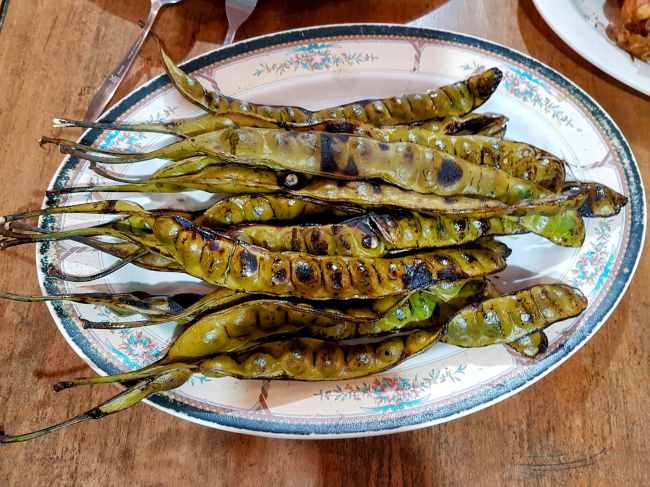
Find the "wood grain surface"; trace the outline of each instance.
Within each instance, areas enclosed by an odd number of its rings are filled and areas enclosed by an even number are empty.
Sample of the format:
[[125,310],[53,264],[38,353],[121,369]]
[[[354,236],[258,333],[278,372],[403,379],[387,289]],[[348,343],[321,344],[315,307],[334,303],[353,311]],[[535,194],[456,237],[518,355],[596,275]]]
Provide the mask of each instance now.
[[[648,283],[650,255],[645,254],[630,289],[604,328],[567,363],[529,389],[497,405],[454,422],[414,432],[365,439],[322,441],[273,440],[217,431],[182,421],[142,404],[127,412],[28,443],[0,449],[0,485],[166,486],[175,485],[255,486],[260,484],[305,486],[428,485],[478,486],[511,485],[559,486],[649,485],[650,445],[650,313]],[[82,117],[98,85],[124,55],[147,15],[148,0],[10,0],[0,42],[0,214],[39,206],[43,191],[62,158],[52,149],[41,149],[36,142],[40,134],[58,135],[50,128],[53,116]],[[407,23],[444,28],[481,36],[528,53],[569,77],[593,96],[614,118],[629,140],[642,169],[647,188],[650,159],[650,99],[635,92],[589,65],[550,31],[529,0],[310,0],[260,0],[256,13],[239,31],[239,38],[310,25],[361,21]],[[0,337],[0,426],[10,432],[21,432],[52,423],[87,409],[115,392],[116,388],[82,388],[54,395],[50,385],[56,378],[90,372],[58,333],[44,305],[1,303]],[[181,5],[165,9],[154,29],[179,60],[219,45],[227,30],[222,0],[185,0]],[[33,247],[0,254],[0,289],[21,293],[38,293]],[[156,43],[148,41],[117,97],[160,72]]]

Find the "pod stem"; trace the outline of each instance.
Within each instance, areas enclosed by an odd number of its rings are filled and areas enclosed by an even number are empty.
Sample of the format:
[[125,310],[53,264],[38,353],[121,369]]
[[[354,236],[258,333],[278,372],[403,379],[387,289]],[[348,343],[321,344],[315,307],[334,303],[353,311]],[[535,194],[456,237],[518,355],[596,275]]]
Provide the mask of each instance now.
[[171,323],[175,322],[173,314],[161,314],[160,315],[151,317],[147,320],[139,320],[118,322],[102,321],[99,322],[87,320],[82,318],[81,322],[84,329],[111,330],[138,328],[157,325],[164,323]]
[[183,134],[177,132],[167,127],[165,124],[153,122],[149,123],[106,123],[90,122],[67,119],[59,118],[53,118],[53,127],[58,128],[79,128],[115,131],[143,132],[165,134],[185,138]]
[[246,299],[254,298],[254,296],[242,293],[238,293],[233,291],[220,295],[217,293],[210,293],[181,311],[176,313],[168,313],[164,315],[156,316],[149,316],[147,320],[118,322],[95,322],[82,319],[82,326],[87,329],[118,329],[143,327],[157,325],[164,323],[173,323],[177,325],[183,325],[189,323],[197,317],[222,308],[229,304],[235,304]]
[[148,178],[147,177],[139,178],[128,178],[120,176],[102,168],[98,166],[96,162],[91,162],[89,168],[92,171],[96,174],[102,177],[116,182],[125,183],[129,184],[146,182]]
[[51,295],[21,295],[8,292],[0,292],[0,299],[4,299],[19,302],[37,302],[60,301],[65,301],[86,304],[94,304],[102,302],[111,302],[123,298],[132,300],[134,296],[128,293],[115,294],[103,293],[98,292],[94,293],[67,294]]
[[[122,164],[147,160],[156,156],[152,154],[134,153],[123,153],[94,147],[59,138],[42,137],[39,141],[40,146],[49,144],[58,146],[61,153],[69,155],[90,161],[107,164]],[[97,155],[102,154],[103,156]]]
[[123,232],[106,226],[102,226],[72,229],[63,231],[36,234],[15,232],[11,230],[10,223],[5,223],[5,227],[0,230],[0,235],[4,235],[5,239],[0,241],[0,249],[3,249],[23,244],[51,241],[57,241],[73,239],[77,237],[110,236],[126,240],[130,240]]
[[75,379],[67,381],[62,381],[54,384],[53,389],[57,392],[74,387],[85,385],[90,385],[105,384],[155,378],[161,374],[180,369],[184,369],[193,370],[197,368],[197,364],[179,363],[164,364],[157,363],[134,371],[118,374]]
[[31,218],[49,215],[78,213],[83,214],[87,213],[92,214],[140,214],[144,215],[149,213],[143,207],[136,203],[130,201],[120,200],[106,200],[95,202],[78,204],[67,206],[52,207],[31,211],[12,214],[0,218],[0,224]]
[[178,367],[174,369],[160,372],[157,376],[147,378],[133,385],[102,404],[84,413],[57,424],[30,433],[15,435],[10,435],[0,432],[0,444],[5,444],[21,442],[31,440],[79,423],[91,420],[96,420],[129,408],[155,393],[171,390],[181,386],[189,379],[193,372],[190,368]]
[[155,193],[178,192],[188,191],[187,188],[179,186],[172,188],[167,187],[161,188],[154,182],[143,182],[141,183],[134,183],[115,185],[106,185],[84,186],[57,188],[46,191],[46,196],[55,196],[65,194],[92,192],[150,192]]
[[149,254],[149,250],[142,250],[127,257],[120,259],[102,271],[97,273],[84,276],[73,275],[65,273],[52,265],[48,267],[48,276],[57,279],[66,281],[79,283],[92,281],[103,278],[140,259]]
[[39,139],[39,143],[41,146],[46,145],[57,145],[62,150],[76,150],[84,152],[107,155],[111,156],[130,155],[87,145],[64,139],[63,139],[44,136]]

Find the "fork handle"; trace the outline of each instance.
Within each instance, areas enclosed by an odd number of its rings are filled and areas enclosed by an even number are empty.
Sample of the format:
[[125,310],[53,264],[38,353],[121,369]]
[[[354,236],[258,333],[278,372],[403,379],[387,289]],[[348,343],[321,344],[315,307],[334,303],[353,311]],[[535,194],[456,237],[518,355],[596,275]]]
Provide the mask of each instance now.
[[235,36],[239,26],[234,27],[230,26],[228,30],[224,40],[223,45],[228,45],[233,43]]
[[90,122],[94,122],[101,114],[115,93],[127,73],[133,64],[149,33],[154,24],[160,9],[159,5],[153,5],[149,13],[147,21],[140,35],[136,41],[132,46],[123,60],[105,80],[93,98],[83,120]]

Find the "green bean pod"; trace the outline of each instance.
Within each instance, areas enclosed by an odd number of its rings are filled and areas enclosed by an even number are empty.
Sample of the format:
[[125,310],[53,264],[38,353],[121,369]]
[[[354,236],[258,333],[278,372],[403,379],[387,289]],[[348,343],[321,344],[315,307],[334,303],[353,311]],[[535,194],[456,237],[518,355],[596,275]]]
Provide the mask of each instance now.
[[580,214],[585,217],[608,217],[617,215],[620,211],[628,202],[628,198],[603,184],[591,182],[569,182],[564,186],[563,190],[570,189],[578,189],[586,195],[586,201],[580,208]]
[[[69,238],[78,242],[108,254],[119,259],[117,263],[110,267],[114,270],[121,268],[123,262],[131,263],[139,267],[150,270],[166,272],[182,272],[181,267],[174,261],[156,253],[147,251],[143,255],[143,246],[132,242],[110,242],[83,236],[77,236]],[[19,234],[14,231],[18,228],[34,233],[51,235],[58,233],[37,227],[15,223],[16,220],[20,219],[20,215],[11,215],[4,218],[11,220],[5,222],[5,229],[0,231],[2,235],[9,238],[14,237],[20,242],[24,239],[26,234]],[[59,213],[61,209],[66,208],[66,212],[74,212],[80,206],[82,212],[88,210],[87,205],[96,206],[93,204],[83,204],[64,207],[55,207],[51,209]],[[48,275],[70,281],[70,277],[51,265],[48,269]],[[107,271],[102,271],[92,276],[87,276],[83,279],[74,278],[77,282],[90,281],[108,275]],[[29,216],[38,213],[47,212],[48,208],[37,212],[31,212],[24,214]],[[147,213],[143,208],[142,211],[143,215]]]
[[[97,377],[60,382],[54,386],[59,390],[80,385],[138,381],[133,386],[101,405],[85,413],[51,427],[21,435],[0,434],[0,443],[10,443],[29,440],[80,422],[99,418],[128,408],[155,392],[171,390],[185,383],[193,373],[198,372],[211,377],[234,377],[242,379],[284,379],[310,381],[341,380],[358,378],[384,371],[429,348],[441,339],[464,346],[484,346],[515,338],[519,340],[539,331],[554,322],[574,316],[586,308],[586,300],[578,290],[562,285],[540,285],[510,295],[490,299],[463,309],[451,318],[444,327],[433,330],[417,330],[405,336],[390,337],[374,343],[354,345],[336,343],[310,338],[299,337],[260,344],[250,349],[232,354],[218,354],[208,358],[191,361],[152,365],[136,371],[105,377]],[[537,310],[528,309],[531,304]],[[519,321],[515,317],[519,312]]]
[[[453,314],[450,310],[457,311],[470,302],[479,301],[482,297],[489,281],[483,278],[444,282],[427,289],[414,292],[405,297],[390,297],[377,301],[382,304],[391,306],[378,319],[368,322],[344,322],[332,324],[325,326],[312,325],[302,330],[300,334],[307,337],[330,340],[340,340],[378,336],[417,328],[433,330],[439,327]],[[442,306],[446,313],[442,316],[440,311]]]
[[237,239],[274,251],[290,251],[303,252],[315,255],[337,255],[379,257],[400,251],[461,245],[472,242],[483,236],[496,235],[512,235],[532,231],[564,246],[579,247],[584,240],[585,230],[582,218],[574,211],[568,211],[551,217],[496,217],[480,219],[460,217],[427,216],[416,213],[387,214],[366,214],[340,223],[295,225],[246,225],[232,228],[227,233]]
[[[68,150],[86,159],[101,163],[125,163],[160,158],[176,161],[199,155],[209,156],[224,161],[247,165],[262,166],[277,170],[285,170],[346,180],[379,179],[407,190],[443,196],[463,195],[488,197],[511,203],[544,195],[548,192],[530,182],[513,177],[506,172],[491,166],[473,164],[435,149],[407,142],[385,143],[363,137],[321,132],[300,132],[271,129],[240,128],[222,130],[193,137],[147,153],[122,153],[97,149],[68,141],[43,138],[42,143],[58,143],[64,151]],[[95,152],[106,155],[94,155]]]
[[[562,192],[510,205],[497,200],[458,196],[454,197],[445,197],[408,191],[389,185],[366,182],[338,182],[319,178],[298,189],[287,189],[283,192],[292,199],[303,198],[316,202],[344,205],[346,212],[349,205],[370,209],[404,209],[432,215],[462,215],[480,218],[508,215],[527,215],[534,214],[551,215],[570,209],[580,208],[584,203],[586,195],[582,189],[573,187]],[[211,175],[212,168],[208,168],[200,174],[175,178],[164,178],[172,181],[158,182],[109,186],[61,188],[48,191],[48,195],[93,191],[111,192],[109,191],[178,192],[197,190],[220,193],[213,183]]]
[[281,194],[274,194],[270,195],[241,195],[228,197],[217,202],[195,219],[196,224],[210,228],[214,228],[245,223],[283,221],[287,221],[305,218],[326,217],[330,216],[337,217],[345,216],[359,212],[361,210],[341,205],[331,204],[317,200]]
[[[531,333],[505,345],[515,352],[528,358],[533,358],[541,354],[545,353],[548,347],[548,338],[544,331],[540,330]],[[491,281],[486,280],[486,285],[482,293],[482,298],[472,301],[468,301],[461,306],[461,308],[467,305],[480,302],[487,299],[500,297],[501,294]],[[447,321],[460,310],[459,306],[451,309],[445,309],[441,314],[446,317],[443,319],[443,323]],[[446,307],[444,302],[441,307]]]
[[86,237],[108,236],[125,240],[133,244],[141,251],[136,255],[130,254],[143,267],[158,270],[179,270],[169,261],[172,256],[164,245],[160,245],[152,230],[156,217],[150,214],[132,214],[118,220],[97,226],[77,228],[59,231],[35,232],[27,231],[19,232],[9,224],[9,228],[0,229],[0,234],[4,237],[0,242],[0,248],[5,249],[16,245],[48,241],[73,240],[78,240],[91,246],[115,254],[126,254],[131,247],[123,247],[90,240]]
[[[427,121],[415,126],[419,128],[443,135],[482,135],[492,137],[503,138],[507,127],[508,119],[505,115],[490,113],[478,113],[474,112],[460,117],[449,117],[439,121],[435,120]],[[398,128],[406,128],[411,126],[404,125],[394,127]]]
[[542,331],[536,331],[517,340],[506,345],[513,349],[513,350],[526,357],[533,358],[541,354],[545,353],[548,348],[548,336]]
[[381,99],[362,100],[334,107],[313,111],[300,107],[263,105],[241,101],[219,93],[206,90],[196,79],[182,71],[165,52],[161,51],[163,63],[173,84],[185,98],[209,112],[229,116],[234,113],[253,114],[264,120],[282,122],[311,124],[328,119],[339,119],[354,120],[379,126],[384,125],[409,124],[414,122],[446,118],[450,116],[461,116],[471,112],[485,102],[496,89],[502,78],[502,72],[496,68],[492,68],[465,80],[420,94],[405,95]]
[[337,310],[278,300],[262,299],[244,302],[220,311],[205,315],[182,332],[168,350],[163,362],[167,363],[208,356],[218,353],[239,351],[260,340],[279,335],[286,336],[298,334],[315,338],[342,340],[347,338],[371,336],[399,331],[415,320],[422,321],[430,317],[438,301],[458,300],[462,297],[475,296],[477,300],[486,284],[486,279],[469,279],[460,281],[440,283],[426,290],[416,291],[405,298],[389,297],[375,301],[370,306],[345,308]]
[[[342,217],[363,212],[360,208],[301,197],[284,194],[245,194],[228,197],[220,200],[205,210],[194,212],[190,212],[174,209],[146,210],[138,204],[123,200],[109,200],[58,207],[52,207],[0,217],[0,224],[12,224],[19,220],[47,215],[79,213],[106,214],[120,214],[145,218],[168,214],[180,216],[193,220],[199,225],[214,228],[251,222],[288,221],[301,218]],[[133,247],[125,247],[119,256],[123,257],[127,250],[133,251]]]
[[413,290],[429,287],[440,280],[453,280],[481,276],[504,269],[505,260],[493,251],[480,248],[442,249],[420,254],[386,259],[360,258],[340,256],[316,256],[293,252],[273,252],[231,239],[225,236],[195,225],[180,217],[159,217],[154,227],[154,232],[161,245],[165,245],[188,273],[209,283],[235,290],[310,299],[332,299],[377,298],[389,295],[406,293]]
[[529,144],[513,141],[475,135],[463,136],[454,136],[440,135],[423,129],[415,128],[397,130],[390,129],[375,129],[370,132],[370,136],[385,142],[409,142],[431,147],[475,164],[491,166],[501,170],[517,178],[530,181],[550,191],[556,192],[560,190],[565,181],[565,162],[552,154]]
[[200,362],[198,370],[203,374],[210,377],[220,377],[227,376],[242,379],[277,379],[311,381],[346,380],[362,377],[384,371],[428,348],[439,340],[440,332],[420,330],[407,336],[390,338],[377,343],[354,345],[337,344],[320,340],[300,337],[262,344],[250,351],[241,352],[233,355],[220,354]]
[[171,362],[208,356],[217,353],[238,351],[262,339],[280,335],[292,335],[309,326],[325,327],[338,323],[356,323],[371,322],[377,319],[377,315],[370,310],[364,310],[353,314],[326,308],[319,308],[303,303],[294,303],[280,300],[260,299],[237,304],[221,311],[213,313],[201,318],[180,334],[168,351],[164,361]]
[[[162,122],[120,123],[122,122],[103,123],[80,121],[56,118],[53,122],[54,128],[86,128],[102,130],[159,133],[185,138],[229,127],[243,127],[278,128],[284,125],[288,128],[292,128],[300,130],[321,130],[320,123],[311,126],[302,124],[284,124],[266,120],[259,116],[240,113],[229,113],[227,117],[212,113],[208,113],[201,116]],[[469,113],[463,116],[453,116],[438,120],[427,121],[417,127],[445,135],[482,135],[502,138],[505,132],[508,119],[504,115],[489,113]],[[367,133],[364,128],[373,126],[359,123],[359,128],[354,132],[362,135]],[[334,119],[321,122],[325,126],[334,122]],[[407,128],[411,126],[402,125],[397,127]]]
[[446,135],[480,135],[502,139],[507,127],[508,118],[502,115],[490,113],[470,113],[463,116],[450,117],[440,120],[432,120],[418,124],[410,125],[399,125],[376,127],[370,124],[339,119],[327,119],[311,125],[305,124],[283,124],[284,128],[299,131],[320,131],[332,133],[344,133],[374,138],[387,142],[391,141],[384,138],[383,134],[402,133],[415,129],[431,134]]
[[0,291],[0,299],[21,302],[37,302],[62,301],[102,306],[106,307],[116,314],[122,316],[129,316],[135,314],[142,314],[151,317],[168,316],[180,312],[185,308],[188,301],[198,300],[199,296],[188,294],[174,296],[154,295],[139,291],[128,293],[103,293],[99,292],[72,294],[25,296]]
[[443,341],[455,345],[465,347],[475,347],[498,343],[510,343],[531,333],[538,331],[555,322],[577,316],[587,307],[587,300],[579,290],[565,285],[556,284],[533,286],[510,295],[493,298],[464,308],[445,324]]
[[[335,256],[316,256],[295,252],[273,252],[234,240],[221,233],[197,226],[185,218],[168,216],[150,217],[146,219],[137,217],[138,225],[144,221],[154,230],[151,234],[133,236],[113,228],[101,227],[68,230],[41,235],[15,235],[9,241],[3,240],[0,245],[7,247],[23,243],[58,240],[81,234],[112,235],[134,240],[149,251],[173,258],[187,273],[215,285],[245,292],[319,299],[377,298],[430,286],[440,280],[452,280],[478,276],[501,270],[505,264],[503,257],[494,251],[479,248],[457,249],[446,249],[410,256],[382,259]],[[117,224],[125,224],[121,219]]]
[[221,354],[202,360],[186,363],[180,362],[162,365],[156,365],[132,372],[110,376],[60,382],[55,385],[55,391],[80,385],[138,381],[132,386],[111,399],[85,413],[53,426],[30,433],[15,435],[0,433],[0,445],[30,440],[78,423],[103,417],[127,409],[154,393],[172,390],[182,385],[196,372],[213,377],[229,376],[244,379],[264,378],[268,379],[319,380],[339,380],[361,377],[386,370],[429,347],[439,339],[439,332],[417,331],[406,337],[388,338],[379,343],[364,345],[346,345],[305,338],[298,338],[262,344],[249,351],[233,355]]
[[26,434],[16,435],[7,435],[0,431],[0,444],[8,444],[26,441],[37,438],[81,422],[100,419],[104,417],[124,410],[138,403],[153,394],[176,389],[185,383],[193,373],[192,369],[177,365],[162,371],[157,375],[148,377],[132,385],[107,401],[82,414],[55,425]]

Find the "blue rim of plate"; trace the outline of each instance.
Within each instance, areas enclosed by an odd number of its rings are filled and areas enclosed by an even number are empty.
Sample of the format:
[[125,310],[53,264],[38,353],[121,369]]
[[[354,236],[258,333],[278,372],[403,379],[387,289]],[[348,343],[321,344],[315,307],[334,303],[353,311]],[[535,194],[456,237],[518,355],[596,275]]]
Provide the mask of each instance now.
[[[494,384],[490,389],[449,405],[412,415],[396,418],[387,417],[365,422],[315,423],[293,423],[262,421],[206,411],[162,395],[151,396],[147,402],[161,409],[205,425],[246,433],[288,437],[305,437],[312,435],[326,437],[371,435],[418,428],[442,422],[472,413],[513,395],[541,378],[563,362],[588,340],[606,320],[622,297],[631,279],[639,259],[645,235],[646,208],[643,187],[638,168],[630,148],[622,133],[607,113],[583,90],[553,69],[522,53],[490,41],[454,32],[389,24],[342,24],[287,31],[258,37],[207,53],[182,64],[186,71],[191,72],[244,53],[294,42],[331,37],[406,37],[451,42],[475,48],[509,59],[543,75],[571,94],[591,115],[609,139],[622,162],[630,193],[626,211],[630,212],[631,222],[630,235],[618,273],[613,279],[610,290],[585,323],[562,347],[506,382]],[[48,303],[71,342],[98,368],[108,374],[120,372],[112,364],[98,354],[84,335],[79,332],[72,319],[59,303]],[[167,75],[160,75],[125,97],[101,118],[103,122],[113,121],[153,92],[171,83]],[[37,255],[40,264],[41,286],[49,294],[56,294],[55,280],[46,276],[48,242],[38,246]],[[80,163],[77,158],[69,158],[57,173],[51,187],[58,188],[66,185],[70,172]],[[95,142],[102,132],[98,130],[89,130],[80,141],[89,145]],[[51,230],[54,219],[46,216],[40,225]]]

